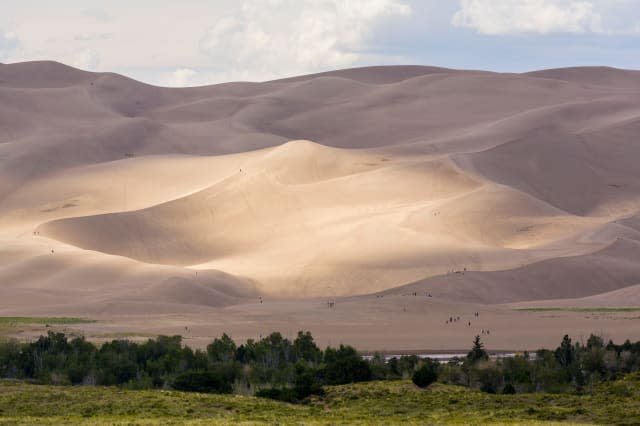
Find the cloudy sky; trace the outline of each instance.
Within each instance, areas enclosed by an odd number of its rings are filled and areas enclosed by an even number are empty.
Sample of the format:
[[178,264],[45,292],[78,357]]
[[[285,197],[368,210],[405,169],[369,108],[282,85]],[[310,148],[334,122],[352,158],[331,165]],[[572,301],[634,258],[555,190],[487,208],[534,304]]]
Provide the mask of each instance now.
[[149,83],[168,86],[188,86],[236,80],[262,80],[340,68],[378,64],[420,64],[501,71],[518,71],[576,65],[604,65],[640,69],[640,0],[107,0],[0,0],[0,62],[52,59],[87,70],[118,72]]

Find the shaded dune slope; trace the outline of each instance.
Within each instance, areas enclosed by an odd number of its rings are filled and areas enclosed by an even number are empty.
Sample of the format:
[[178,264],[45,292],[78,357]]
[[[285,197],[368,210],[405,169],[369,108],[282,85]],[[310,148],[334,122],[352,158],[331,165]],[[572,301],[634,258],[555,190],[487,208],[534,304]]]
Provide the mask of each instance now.
[[407,294],[416,292],[423,296],[430,293],[434,297],[474,303],[492,304],[525,301],[584,298],[604,293],[619,291],[624,294],[623,289],[636,285],[640,280],[640,264],[638,260],[639,240],[620,239],[606,249],[587,255],[546,260],[511,270],[486,272],[468,271],[456,271],[450,274],[431,278],[392,290],[386,294]]

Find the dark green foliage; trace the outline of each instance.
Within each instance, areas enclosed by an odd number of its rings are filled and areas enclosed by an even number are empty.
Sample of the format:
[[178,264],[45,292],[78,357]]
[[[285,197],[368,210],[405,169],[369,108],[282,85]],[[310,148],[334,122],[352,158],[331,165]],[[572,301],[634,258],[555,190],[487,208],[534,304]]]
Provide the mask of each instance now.
[[265,398],[292,403],[298,401],[297,396],[295,390],[290,388],[265,388],[257,391],[255,395],[259,397]]
[[473,365],[480,361],[488,360],[489,356],[480,340],[479,334],[474,339],[473,346],[471,350],[467,355],[467,362],[471,365]]
[[13,378],[18,377],[20,370],[20,360],[21,344],[15,339],[10,339],[0,343],[0,377]]
[[214,371],[188,371],[177,376],[172,383],[172,387],[177,390],[206,393],[232,393],[232,387],[227,377],[222,373]]
[[473,369],[472,374],[481,391],[494,394],[503,387],[503,382],[504,380],[502,372],[498,365],[494,364],[488,364]]
[[516,390],[514,386],[510,383],[507,383],[504,387],[502,391],[502,394],[509,395],[516,394]]
[[220,338],[216,338],[212,343],[207,346],[207,354],[212,361],[227,364],[235,360],[237,353],[237,349],[234,341],[225,333]]
[[297,360],[301,360],[313,364],[321,363],[323,355],[321,350],[317,346],[310,332],[305,332],[299,331],[296,339],[294,340],[293,345],[294,355]]
[[[308,332],[299,332],[293,342],[276,332],[258,341],[250,340],[239,346],[226,334],[214,340],[207,348],[207,352],[184,347],[180,336],[162,336],[139,343],[123,340],[113,340],[98,347],[80,337],[69,340],[63,333],[50,332],[33,342],[21,343],[14,339],[0,341],[0,378],[25,379],[44,384],[80,384],[118,386],[134,389],[153,388],[172,388],[182,390],[215,393],[231,393],[234,389],[244,392],[263,389],[256,394],[297,403],[313,395],[323,395],[323,385],[345,384],[376,379],[391,379],[411,377],[418,386],[427,386],[435,381],[477,388],[489,393],[560,392],[592,394],[601,382],[613,380],[626,373],[640,370],[640,342],[625,341],[621,346],[591,335],[585,344],[575,343],[566,335],[556,350],[539,350],[531,359],[527,354],[510,358],[491,360],[477,335],[467,356],[442,365],[427,359],[421,360],[416,356],[404,356],[387,361],[378,353],[368,362],[352,347],[327,348],[324,352],[319,349]],[[626,394],[626,388],[619,388],[620,395]]]
[[531,362],[527,357],[519,356],[519,355],[512,358],[506,358],[501,360],[502,370],[505,382],[515,390],[515,385],[523,391],[528,391],[533,390]]
[[562,367],[569,367],[573,363],[574,359],[574,348],[568,335],[565,335],[562,341],[560,347],[556,348],[555,355],[556,359]]
[[401,356],[398,361],[398,366],[400,373],[401,377],[411,377],[418,365],[420,360],[416,355],[411,355],[407,356]]
[[363,360],[354,348],[350,346],[340,345],[339,349],[328,348],[325,350],[324,359],[325,365],[324,374],[327,384],[333,385],[351,383],[371,380],[372,376],[370,364]]
[[438,380],[439,362],[426,358],[423,362],[420,368],[415,371],[412,377],[412,380],[415,385],[421,388],[425,388]]
[[311,395],[321,395],[324,393],[321,379],[320,370],[301,361],[299,361],[295,367],[295,371],[294,388],[297,399],[301,400]]

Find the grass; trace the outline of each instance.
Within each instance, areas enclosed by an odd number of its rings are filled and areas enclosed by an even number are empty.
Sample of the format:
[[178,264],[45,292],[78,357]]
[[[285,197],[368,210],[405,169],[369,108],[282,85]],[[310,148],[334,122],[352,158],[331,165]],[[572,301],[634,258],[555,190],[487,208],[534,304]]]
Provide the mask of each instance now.
[[111,332],[96,334],[91,334],[90,336],[91,338],[112,339],[141,338],[158,338],[157,334],[151,333],[133,332],[125,331],[120,332]]
[[79,324],[93,323],[98,321],[89,319],[70,317],[18,317],[0,316],[0,339],[7,335],[14,335],[17,333],[22,333],[28,331],[40,330],[41,332],[49,327],[70,325]]
[[92,323],[97,322],[94,320],[71,317],[0,317],[0,326],[25,325],[64,325],[77,324]]
[[434,424],[510,424],[548,425],[553,424],[616,424],[625,425],[640,424],[640,374],[636,373],[614,382],[605,383],[595,388],[592,395],[540,394],[493,395],[460,387],[436,384],[424,391],[405,381],[384,381],[328,387],[325,397],[312,399],[308,404],[294,405],[252,397],[233,395],[213,395],[154,390],[139,391],[96,387],[59,387],[27,384],[20,382],[0,382],[0,424],[165,425],[279,424],[284,425],[322,425],[355,424],[362,425],[395,424],[413,425]]
[[608,307],[586,308],[572,308],[550,307],[540,307],[538,308],[520,308],[515,310],[521,311],[540,312],[557,312],[561,311],[572,312],[599,313],[615,313],[636,312],[640,312],[640,307],[628,307],[618,308]]

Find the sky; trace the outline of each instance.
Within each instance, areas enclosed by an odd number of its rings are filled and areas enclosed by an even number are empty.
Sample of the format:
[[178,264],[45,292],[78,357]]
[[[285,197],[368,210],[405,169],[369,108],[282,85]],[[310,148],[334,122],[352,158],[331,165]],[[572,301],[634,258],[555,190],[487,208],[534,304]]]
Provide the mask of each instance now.
[[55,60],[84,70],[117,72],[147,83],[164,86],[191,86],[233,81],[259,81],[336,69],[372,65],[417,64],[456,68],[514,72],[569,66],[598,65],[640,69],[640,0],[103,0],[0,0],[0,62],[7,63],[35,60]]

